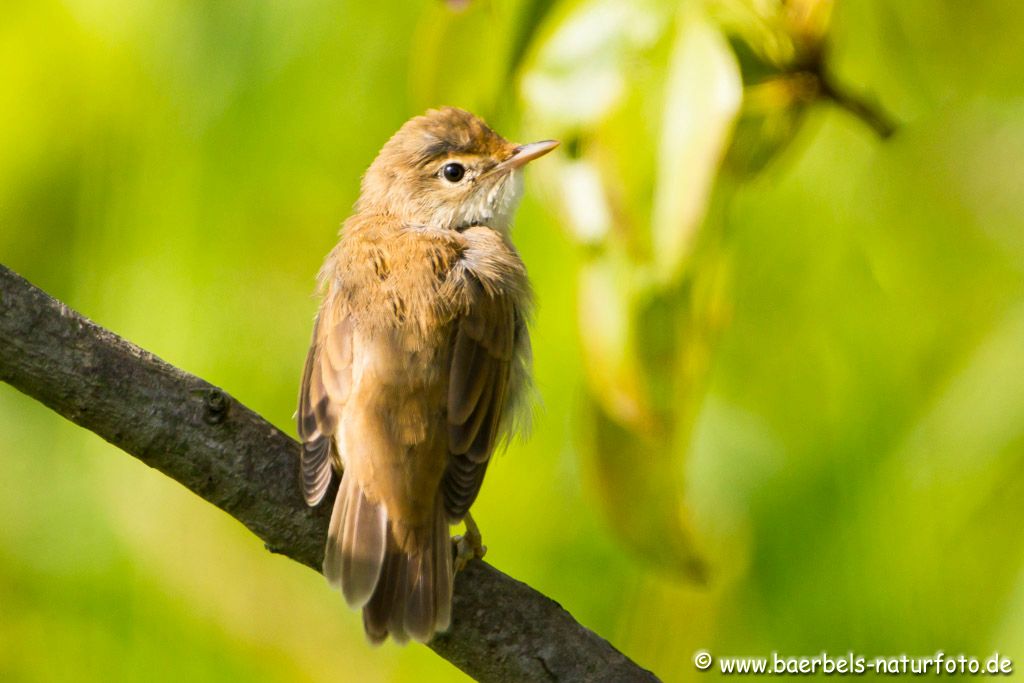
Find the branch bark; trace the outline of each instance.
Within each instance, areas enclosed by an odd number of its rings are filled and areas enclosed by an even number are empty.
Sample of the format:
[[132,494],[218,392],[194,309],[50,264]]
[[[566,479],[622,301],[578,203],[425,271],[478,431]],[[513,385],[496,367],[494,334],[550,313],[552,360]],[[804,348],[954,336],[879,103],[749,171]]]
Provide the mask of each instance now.
[[[330,506],[308,509],[299,492],[297,443],[222,390],[167,363],[85,318],[0,264],[0,379],[172,478],[239,520],[262,540],[268,549],[320,571]],[[558,603],[481,561],[473,561],[456,579],[451,630],[428,644],[430,648],[479,681],[657,681],[655,676],[634,663],[601,638],[579,624]],[[343,609],[341,597],[330,593],[324,599],[336,599]]]

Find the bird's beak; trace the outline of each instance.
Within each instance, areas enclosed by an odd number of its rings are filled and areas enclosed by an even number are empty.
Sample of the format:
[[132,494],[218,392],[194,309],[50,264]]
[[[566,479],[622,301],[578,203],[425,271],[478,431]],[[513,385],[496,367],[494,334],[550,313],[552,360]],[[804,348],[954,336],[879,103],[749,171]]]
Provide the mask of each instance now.
[[513,151],[513,155],[504,161],[493,167],[492,172],[510,171],[520,167],[532,160],[542,156],[546,154],[558,146],[559,142],[555,140],[546,140],[518,146]]

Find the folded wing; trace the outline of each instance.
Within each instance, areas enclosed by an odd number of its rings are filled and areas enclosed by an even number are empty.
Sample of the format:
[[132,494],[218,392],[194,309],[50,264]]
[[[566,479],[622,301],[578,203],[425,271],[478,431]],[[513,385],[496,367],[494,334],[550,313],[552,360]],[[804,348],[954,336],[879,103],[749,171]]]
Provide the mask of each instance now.
[[499,434],[509,398],[509,388],[517,348],[526,332],[515,300],[510,292],[485,288],[476,278],[470,277],[466,282],[469,306],[454,324],[449,381],[448,407],[449,460],[442,484],[445,506],[450,519],[456,521],[462,518],[476,499]]
[[334,437],[343,407],[351,388],[352,342],[352,329],[350,317],[339,315],[328,305],[320,311],[314,326],[313,339],[307,356],[302,379],[297,416],[298,433],[303,445],[301,456],[301,471],[303,492],[307,503],[313,507],[321,502],[331,481],[332,459],[338,461]]

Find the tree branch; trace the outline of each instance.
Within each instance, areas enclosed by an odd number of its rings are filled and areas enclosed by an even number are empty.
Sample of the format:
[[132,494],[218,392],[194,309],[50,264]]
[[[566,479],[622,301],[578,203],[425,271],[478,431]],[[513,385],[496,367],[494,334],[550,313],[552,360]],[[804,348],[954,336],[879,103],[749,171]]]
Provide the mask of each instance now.
[[[0,379],[6,382],[172,478],[242,522],[271,549],[319,572],[329,518],[329,505],[309,510],[300,496],[297,443],[218,388],[167,363],[85,318],[0,264]],[[479,681],[654,681],[658,680],[577,622],[554,601],[483,562],[474,560],[456,579],[451,630],[428,644],[433,650]]]

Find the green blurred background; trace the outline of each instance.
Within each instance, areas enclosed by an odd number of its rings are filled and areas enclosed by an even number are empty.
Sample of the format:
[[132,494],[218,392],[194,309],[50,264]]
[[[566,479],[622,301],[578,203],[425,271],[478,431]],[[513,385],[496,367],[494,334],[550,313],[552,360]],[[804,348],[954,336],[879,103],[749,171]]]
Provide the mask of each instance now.
[[[692,652],[739,655],[842,653],[1024,655],[1024,49],[1024,4],[1007,1],[644,0],[331,2],[320,0],[223,1],[6,0],[0,8],[0,261],[118,334],[227,390],[289,433],[315,302],[313,277],[355,199],[359,177],[382,143],[408,117],[442,103],[473,109],[514,140],[560,137],[563,149],[531,168],[515,235],[535,284],[540,304],[533,333],[539,401],[532,435],[496,460],[475,510],[495,565],[558,600],[580,620],[667,681],[696,679]],[[269,553],[241,526],[172,482],[11,389],[0,389],[0,679],[7,681],[449,681],[464,676],[421,646],[368,648],[358,619],[315,573]]]

